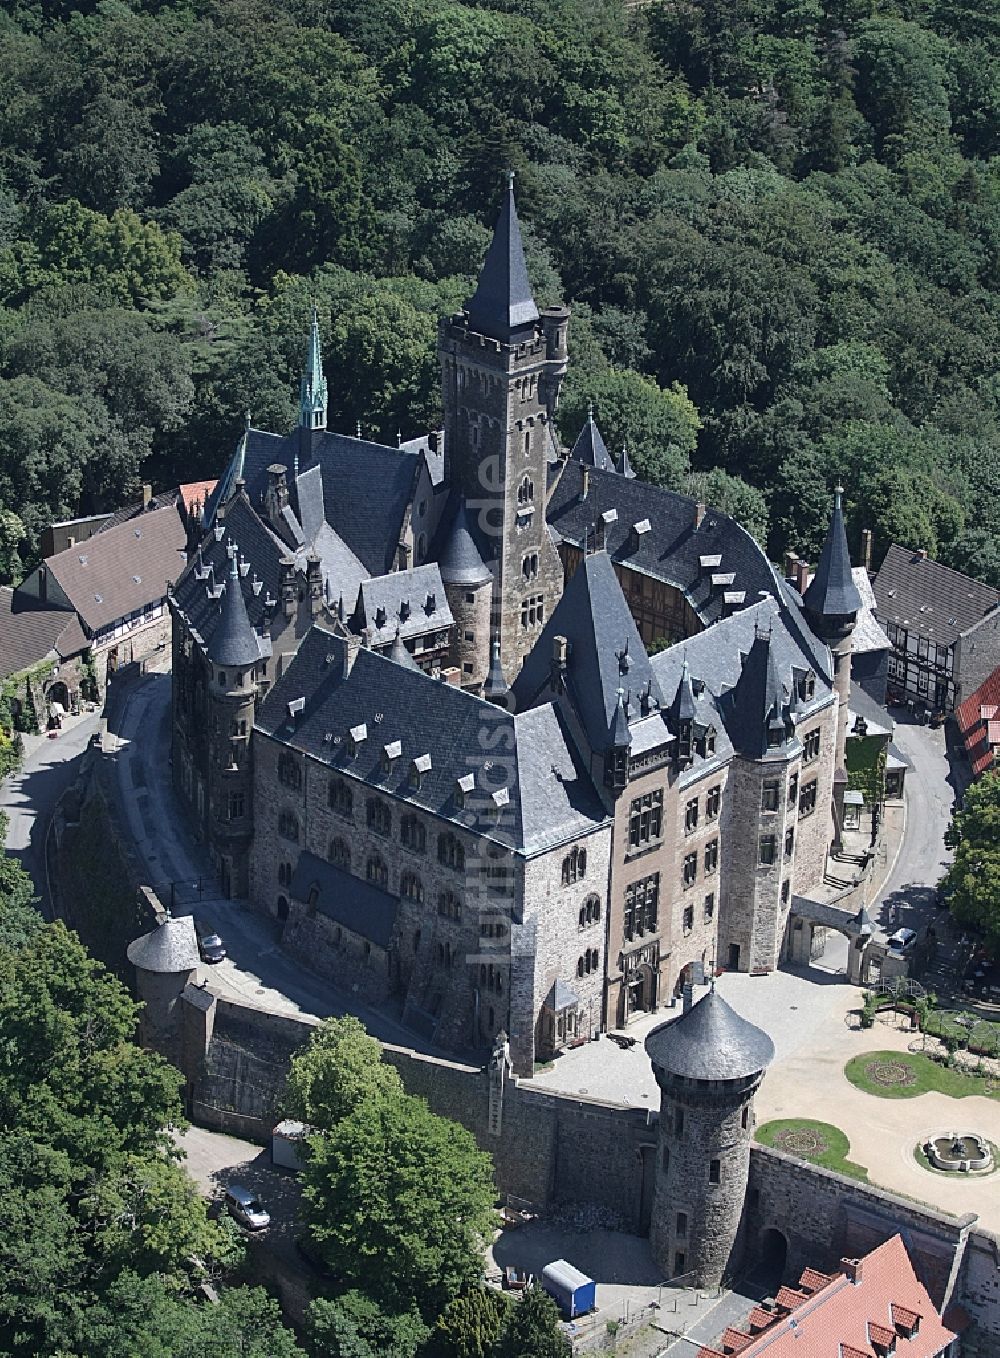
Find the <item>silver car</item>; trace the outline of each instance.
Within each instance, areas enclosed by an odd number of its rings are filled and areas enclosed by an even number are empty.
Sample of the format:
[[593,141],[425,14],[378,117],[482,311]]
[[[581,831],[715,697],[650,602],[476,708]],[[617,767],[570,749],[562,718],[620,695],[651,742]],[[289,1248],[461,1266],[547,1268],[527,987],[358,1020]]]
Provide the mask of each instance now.
[[254,1231],[267,1228],[270,1223],[270,1216],[257,1196],[250,1190],[238,1184],[232,1184],[226,1189],[224,1201],[226,1209],[235,1220],[248,1229]]

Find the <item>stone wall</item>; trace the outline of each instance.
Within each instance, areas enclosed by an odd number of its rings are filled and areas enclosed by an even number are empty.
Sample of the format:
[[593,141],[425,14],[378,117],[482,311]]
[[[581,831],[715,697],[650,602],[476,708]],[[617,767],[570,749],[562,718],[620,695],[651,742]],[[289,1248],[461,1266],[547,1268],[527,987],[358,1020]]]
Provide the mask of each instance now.
[[1000,664],[1000,608],[992,612],[976,626],[958,638],[954,648],[954,665],[956,685],[956,705],[971,695]]
[[815,811],[803,816],[800,810],[797,822],[795,864],[792,889],[797,894],[808,894],[811,887],[823,882],[827,855],[833,837],[832,808],[838,713],[838,703],[832,702],[821,711],[819,722],[811,720],[798,733],[803,741],[807,733],[818,729],[820,733],[820,749],[818,757],[809,761],[803,760],[799,772],[799,791],[800,805],[803,788],[816,779]]
[[835,1268],[842,1257],[859,1257],[895,1234],[901,1232],[918,1273],[936,1304],[941,1307],[962,1299],[961,1270],[968,1232],[975,1218],[972,1214],[956,1218],[858,1181],[854,1181],[757,1144],[752,1148],[746,1215],[748,1256],[761,1253],[765,1232],[778,1230],[787,1242],[786,1279],[795,1278],[809,1265],[823,1270]]

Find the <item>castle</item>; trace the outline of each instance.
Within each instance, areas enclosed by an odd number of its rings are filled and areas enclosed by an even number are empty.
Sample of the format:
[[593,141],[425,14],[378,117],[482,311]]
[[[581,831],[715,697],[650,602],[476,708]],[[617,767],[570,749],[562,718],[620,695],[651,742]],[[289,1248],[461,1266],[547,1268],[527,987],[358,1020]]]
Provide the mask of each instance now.
[[335,983],[376,1002],[394,1002],[409,1029],[452,1051],[488,1050],[503,1029],[517,1074],[567,1045],[661,1007],[721,966],[765,974],[791,953],[793,902],[822,881],[828,851],[842,828],[852,628],[862,603],[852,577],[838,495],[817,572],[803,594],[782,578],[750,536],[726,514],[636,479],[625,455],[614,461],[591,415],[570,452],[559,446],[553,421],[569,359],[567,307],[536,308],[528,279],[511,183],[472,300],[438,327],[445,428],[394,448],[328,431],[318,320],[314,313],[295,431],[283,437],[248,427],[204,512],[203,533],[169,599],[173,623],[173,770],[176,786],[214,854],[224,886],[282,921],[284,945]]

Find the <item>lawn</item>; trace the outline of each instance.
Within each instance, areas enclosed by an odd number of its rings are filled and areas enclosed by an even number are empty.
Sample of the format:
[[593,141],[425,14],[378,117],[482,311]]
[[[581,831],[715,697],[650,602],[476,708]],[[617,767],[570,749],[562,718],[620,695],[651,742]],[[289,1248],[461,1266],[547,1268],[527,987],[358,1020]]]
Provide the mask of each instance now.
[[920,1053],[889,1051],[870,1051],[854,1057],[846,1064],[844,1074],[855,1087],[875,1096],[885,1098],[911,1098],[927,1092],[940,1092],[954,1099],[978,1094],[1000,1100],[1000,1088],[983,1077],[963,1073],[945,1066]]
[[850,1148],[849,1139],[842,1130],[826,1122],[804,1119],[778,1119],[767,1123],[757,1129],[756,1140],[760,1143],[855,1179],[868,1180],[868,1169],[846,1158]]

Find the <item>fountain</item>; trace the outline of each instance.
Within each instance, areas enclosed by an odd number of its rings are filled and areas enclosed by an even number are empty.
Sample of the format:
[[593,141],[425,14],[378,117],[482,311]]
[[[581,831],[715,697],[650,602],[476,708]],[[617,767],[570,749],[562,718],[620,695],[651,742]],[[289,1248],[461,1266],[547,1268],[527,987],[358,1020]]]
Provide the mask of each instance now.
[[991,1146],[984,1138],[974,1133],[949,1132],[928,1138],[923,1144],[923,1150],[932,1166],[942,1171],[972,1173],[989,1173],[994,1167]]

